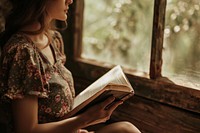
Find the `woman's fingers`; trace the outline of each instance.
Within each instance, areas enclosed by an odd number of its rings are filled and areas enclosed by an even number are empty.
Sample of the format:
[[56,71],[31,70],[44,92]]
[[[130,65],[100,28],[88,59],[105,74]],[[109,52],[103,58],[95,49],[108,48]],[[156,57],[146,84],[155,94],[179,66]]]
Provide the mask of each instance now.
[[110,105],[107,107],[107,111],[109,111],[112,115],[112,113],[119,105],[123,104],[123,101],[121,99],[120,101],[114,102]]
[[101,103],[101,107],[104,109],[110,104],[113,102],[114,102],[115,98],[114,96],[110,96],[110,97],[106,99],[106,100]]
[[115,97],[112,96],[110,97],[101,103],[101,105],[102,109],[107,110],[107,111],[112,113],[117,107],[123,103],[123,101],[122,100],[118,101],[115,101]]
[[121,101],[115,101],[115,97],[113,96],[112,96],[108,98],[104,101],[87,110],[87,111],[83,114],[87,117],[91,119],[88,125],[92,125],[100,123],[105,122],[109,119],[110,119],[110,117],[112,113],[119,105],[123,103],[122,99]]
[[107,115],[103,118],[103,122],[105,122],[110,119],[110,117],[115,109],[120,105],[124,102],[123,101],[119,101],[115,102],[114,101],[108,105],[104,108],[104,112],[107,112],[105,114]]

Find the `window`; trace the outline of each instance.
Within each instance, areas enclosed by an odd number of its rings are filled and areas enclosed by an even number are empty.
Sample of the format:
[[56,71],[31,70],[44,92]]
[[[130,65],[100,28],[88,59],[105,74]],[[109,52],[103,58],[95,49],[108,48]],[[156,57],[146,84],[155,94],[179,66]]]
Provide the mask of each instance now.
[[[68,58],[67,66],[72,71],[75,78],[76,79],[83,84],[87,81],[88,85],[107,71],[116,64],[121,64],[128,77],[135,89],[136,95],[146,98],[192,111],[199,112],[200,108],[198,103],[200,99],[199,82],[199,58],[198,54],[200,51],[198,42],[190,43],[194,40],[198,41],[197,36],[195,38],[185,37],[189,34],[193,34],[198,35],[198,13],[195,12],[198,8],[199,4],[198,0],[153,0],[143,0],[139,1],[129,0],[96,0],[95,2],[92,0],[75,0],[71,8],[74,14],[70,14],[69,21],[70,25],[63,35],[67,44],[74,44],[72,45],[67,45],[66,51]],[[180,3],[191,3],[190,7],[187,7],[187,9],[194,7],[195,14],[194,17],[184,16],[185,17],[190,17],[186,20],[194,19],[196,25],[189,28],[189,31],[173,32],[178,30],[178,26],[187,28],[187,26],[181,26],[180,23],[184,25],[187,21],[180,16],[176,16],[179,23],[175,23],[172,19],[173,17],[173,12],[177,13],[176,7],[182,7]],[[187,52],[184,52],[185,48],[190,48],[186,45],[192,46],[193,45],[197,47],[188,49],[189,50],[196,67],[190,69],[185,76],[183,72],[187,69],[186,62],[182,60],[180,62],[180,57],[185,60],[189,60]],[[184,78],[183,82],[187,81],[188,84],[179,84],[173,78],[177,79],[179,75],[184,75]],[[196,50],[195,54],[190,50]],[[190,82],[193,78],[195,82]],[[183,21],[179,22],[181,17]],[[184,69],[179,71],[180,67]],[[177,66],[176,70],[173,66]],[[185,77],[190,77],[187,80]],[[172,45],[173,51],[171,49],[170,49]],[[172,56],[174,60],[172,62]],[[191,73],[192,69],[194,73]],[[191,83],[193,85],[187,85]]]
[[151,0],[140,1],[126,0],[110,0],[112,1],[104,0],[86,0],[85,3],[84,17],[83,38],[83,50],[81,54],[83,58],[93,59],[101,61],[108,62],[114,64],[120,64],[129,68],[133,68],[139,70],[137,71],[149,72],[150,54],[152,25],[153,21],[153,1]]
[[163,74],[170,78],[171,79],[175,82],[180,83],[182,85],[198,89],[200,89],[200,42],[199,38],[200,32],[200,1],[198,0],[169,0],[167,3],[166,15],[165,34],[164,39],[163,62]]

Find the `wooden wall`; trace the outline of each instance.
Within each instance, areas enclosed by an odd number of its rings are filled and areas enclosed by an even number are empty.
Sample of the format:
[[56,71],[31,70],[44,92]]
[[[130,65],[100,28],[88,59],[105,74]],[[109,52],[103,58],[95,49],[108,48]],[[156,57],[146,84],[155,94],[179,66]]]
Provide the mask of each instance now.
[[133,98],[126,102],[118,108],[116,112],[112,115],[112,119],[116,121],[123,120],[127,120],[133,123],[144,133],[200,133],[200,115],[196,113],[194,113],[177,108],[170,106],[166,105],[146,99],[143,98],[138,96],[134,96]]

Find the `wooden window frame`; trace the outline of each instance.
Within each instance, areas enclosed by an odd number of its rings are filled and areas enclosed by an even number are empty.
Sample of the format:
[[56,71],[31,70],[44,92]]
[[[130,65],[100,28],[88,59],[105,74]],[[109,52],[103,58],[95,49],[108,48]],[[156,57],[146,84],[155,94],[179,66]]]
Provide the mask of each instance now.
[[[166,6],[167,0],[154,0],[154,14],[152,36],[152,43],[150,65],[150,75],[137,76],[134,70],[124,70],[131,83],[134,87],[135,91],[135,95],[151,100],[173,106],[193,112],[200,113],[200,91],[196,89],[182,86],[169,82],[168,78],[164,78],[161,74],[162,64],[162,57],[163,41],[165,22],[165,16]],[[71,5],[70,10],[68,22],[69,24],[66,30],[61,32],[63,36],[65,45],[65,50],[67,57],[67,61],[66,66],[72,71],[76,84],[78,81],[77,87],[83,89],[110,69],[113,65],[107,63],[101,62],[94,60],[89,60],[81,58],[82,46],[82,40],[83,22],[84,14],[83,16],[84,8],[84,0],[74,0],[74,3]]]

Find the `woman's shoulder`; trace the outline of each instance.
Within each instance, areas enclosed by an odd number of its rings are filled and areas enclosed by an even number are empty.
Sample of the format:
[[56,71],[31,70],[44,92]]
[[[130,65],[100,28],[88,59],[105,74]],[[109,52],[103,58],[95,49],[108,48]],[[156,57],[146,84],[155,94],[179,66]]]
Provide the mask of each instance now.
[[60,32],[56,30],[50,30],[48,31],[53,39],[60,38],[62,39],[62,36]]
[[14,34],[13,34],[7,42],[4,48],[4,50],[8,51],[19,48],[28,48],[30,49],[31,48],[32,50],[33,46],[30,40],[21,33],[16,33]]
[[59,49],[59,50],[62,54],[64,51],[64,45],[62,36],[60,32],[55,30],[51,30],[50,33],[52,37],[52,41],[54,46],[58,49]]

